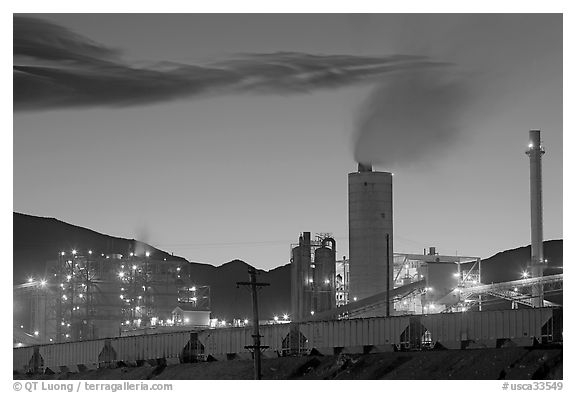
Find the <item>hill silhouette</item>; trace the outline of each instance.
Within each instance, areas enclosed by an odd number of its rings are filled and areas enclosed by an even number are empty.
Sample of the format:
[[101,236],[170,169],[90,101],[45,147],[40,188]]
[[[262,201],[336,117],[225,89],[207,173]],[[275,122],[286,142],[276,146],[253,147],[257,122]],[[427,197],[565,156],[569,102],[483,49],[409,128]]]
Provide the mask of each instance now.
[[[211,285],[211,307],[213,317],[230,319],[235,318],[245,318],[251,316],[251,299],[249,291],[244,287],[237,288],[236,281],[248,281],[248,269],[250,265],[243,261],[234,260],[217,267],[213,265],[187,261],[184,257],[175,256],[134,239],[127,239],[110,236],[50,218],[37,217],[14,212],[14,271],[13,276],[14,284],[23,283],[28,276],[44,274],[46,261],[54,258],[61,250],[92,248],[102,253],[115,253],[126,254],[129,250],[137,247],[148,250],[157,258],[165,258],[190,263],[192,275],[197,285]],[[270,319],[277,315],[290,312],[290,264],[267,271],[259,270],[258,281],[270,283],[269,287],[260,290],[259,307],[261,318]],[[498,282],[519,279],[530,258],[530,245],[498,253],[482,261],[482,279],[484,283]],[[562,273],[563,253],[563,240],[551,240],[544,243],[544,255],[550,265],[545,274]],[[490,307],[510,307],[504,302],[491,302]],[[556,295],[548,300],[562,304],[562,295]]]
[[[236,281],[248,281],[248,264],[239,260],[234,260],[217,267],[212,265],[188,261],[184,258],[173,255],[137,240],[109,236],[95,231],[63,222],[53,218],[38,217],[14,212],[13,217],[13,284],[23,284],[29,276],[37,277],[44,274],[47,261],[55,259],[60,251],[73,249],[84,250],[91,249],[95,252],[107,254],[126,254],[131,250],[141,249],[150,251],[156,259],[176,260],[189,263],[191,267],[191,272],[197,285],[209,285],[211,289],[211,308],[214,317],[230,319],[235,318],[245,318],[251,316],[251,299],[249,291],[245,288],[236,288]],[[285,265],[269,271],[259,270],[258,281],[269,282],[272,286],[262,289],[259,304],[261,318],[270,319],[275,315],[290,311],[290,265]]]

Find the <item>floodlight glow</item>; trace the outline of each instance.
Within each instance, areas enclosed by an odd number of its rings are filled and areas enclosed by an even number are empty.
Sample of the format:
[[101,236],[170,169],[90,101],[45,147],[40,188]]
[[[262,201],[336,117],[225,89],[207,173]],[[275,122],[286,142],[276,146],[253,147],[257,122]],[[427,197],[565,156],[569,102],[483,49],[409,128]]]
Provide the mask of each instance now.
[[148,257],[150,256],[150,252],[148,251],[146,251],[145,256]]
[[73,255],[76,255],[77,254],[77,250],[73,249],[72,252]]
[[528,278],[529,274],[527,271],[523,271],[522,274],[522,278]]
[[288,315],[286,314],[284,314],[283,317],[284,320],[288,320]]
[[276,320],[276,323],[279,319],[278,316],[275,315],[273,318],[275,322]]

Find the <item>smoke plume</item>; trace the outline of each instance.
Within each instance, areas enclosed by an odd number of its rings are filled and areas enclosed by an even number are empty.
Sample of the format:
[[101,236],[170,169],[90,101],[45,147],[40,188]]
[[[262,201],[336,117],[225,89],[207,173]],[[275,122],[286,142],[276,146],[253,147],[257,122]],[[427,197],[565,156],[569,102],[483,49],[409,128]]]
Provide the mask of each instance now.
[[330,89],[378,80],[385,76],[408,70],[421,70],[445,66],[422,56],[401,55],[379,56],[317,55],[292,52],[261,54],[243,54],[208,64],[163,63],[147,67],[138,67],[124,62],[119,51],[94,42],[63,27],[40,19],[27,17],[14,17],[14,110],[18,111],[57,108],[102,106],[115,107],[139,105],[210,94],[231,94],[247,92],[261,94],[295,94],[321,89]]
[[389,78],[372,92],[362,107],[359,113],[354,141],[354,157],[357,162],[370,163],[386,166],[386,169],[392,169],[400,165],[413,164],[439,152],[456,141],[463,127],[461,115],[470,98],[468,86],[464,79],[456,75],[454,71],[448,67],[434,70],[408,70]]

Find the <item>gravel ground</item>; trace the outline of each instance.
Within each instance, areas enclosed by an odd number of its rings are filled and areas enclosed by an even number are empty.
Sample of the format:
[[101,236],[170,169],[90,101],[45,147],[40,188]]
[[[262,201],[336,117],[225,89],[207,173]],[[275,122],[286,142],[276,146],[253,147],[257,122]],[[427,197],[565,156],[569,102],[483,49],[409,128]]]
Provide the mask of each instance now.
[[[517,348],[453,350],[414,352],[397,352],[361,355],[315,356],[262,359],[262,369],[263,379],[391,379],[412,380],[419,379],[430,380],[439,379],[444,380],[485,379],[489,380],[506,379],[526,380],[533,379],[548,379],[561,380],[563,376],[562,348],[548,349]],[[189,363],[160,367],[145,366],[95,370],[76,373],[63,373],[51,375],[14,375],[14,379],[69,379],[92,380],[202,380],[253,379],[253,362],[249,360],[232,360],[197,363]]]

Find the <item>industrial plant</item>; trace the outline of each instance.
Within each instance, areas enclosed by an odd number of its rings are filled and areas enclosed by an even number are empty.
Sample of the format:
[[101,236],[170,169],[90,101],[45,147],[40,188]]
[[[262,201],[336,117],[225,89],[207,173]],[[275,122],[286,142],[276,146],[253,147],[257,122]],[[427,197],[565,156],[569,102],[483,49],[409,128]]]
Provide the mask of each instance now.
[[349,259],[335,260],[337,242],[327,234],[319,234],[313,242],[309,231],[300,236],[299,243],[292,248],[292,317],[297,322],[346,318],[390,317],[395,315],[426,314],[453,312],[482,311],[483,301],[494,298],[506,300],[512,310],[521,305],[535,308],[560,306],[544,299],[545,290],[555,292],[562,289],[562,274],[543,276],[547,263],[543,254],[542,195],[542,170],[541,157],[545,150],[541,147],[540,130],[530,130],[529,136],[530,141],[526,152],[530,160],[530,182],[532,257],[518,280],[487,284],[482,281],[482,262],[480,257],[445,255],[438,253],[435,247],[430,247],[421,254],[395,253],[393,249],[393,173],[373,171],[371,164],[359,163],[357,172],[348,174]]
[[210,326],[210,287],[193,282],[188,263],[155,258],[147,251],[138,256],[133,250],[126,256],[119,254],[98,254],[92,251],[69,250],[60,252],[56,259],[47,261],[45,280],[30,278],[27,283],[15,286],[15,294],[28,301],[32,330],[38,342],[67,342],[146,333],[151,330],[157,332],[174,330],[184,326],[203,328]]
[[[262,326],[256,339],[247,323],[215,329],[210,318],[210,288],[194,281],[185,263],[155,259],[149,254],[110,255],[64,251],[48,264],[50,290],[37,290],[49,284],[35,281],[19,286],[17,290],[31,293],[33,322],[43,339],[39,344],[14,349],[14,369],[36,372],[66,370],[76,367],[102,367],[113,362],[145,361],[162,358],[181,362],[193,360],[250,358],[252,351],[259,350],[264,357],[309,354],[365,353],[433,348],[459,349],[541,344],[562,341],[562,307],[545,299],[545,294],[562,292],[563,274],[543,275],[547,263],[543,254],[542,172],[540,130],[531,130],[529,145],[532,257],[517,280],[494,283],[483,282],[481,258],[476,256],[444,255],[431,245],[420,254],[394,252],[393,173],[374,171],[370,163],[359,163],[357,171],[348,174],[349,258],[337,259],[337,243],[332,234],[303,232],[291,247],[291,313],[281,323]],[[491,299],[503,299],[507,306],[501,310],[485,309],[484,304]],[[129,348],[145,342],[147,349],[136,353]],[[73,353],[71,344],[86,346],[82,354]]]

